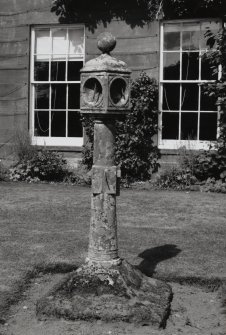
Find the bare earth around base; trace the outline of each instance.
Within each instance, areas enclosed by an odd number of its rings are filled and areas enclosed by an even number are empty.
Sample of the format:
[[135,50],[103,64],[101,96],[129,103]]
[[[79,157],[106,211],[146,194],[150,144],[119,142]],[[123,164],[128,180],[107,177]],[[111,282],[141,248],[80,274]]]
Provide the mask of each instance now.
[[62,318],[72,320],[87,320],[120,321],[131,322],[139,324],[151,324],[157,328],[164,327],[169,314],[170,307],[170,303],[172,299],[172,291],[169,285],[161,281],[144,276],[141,272],[128,263],[127,261],[123,260],[120,265],[112,266],[109,268],[98,265],[86,263],[68,276],[56,286],[45,296],[38,301],[36,307],[37,315],[40,320],[51,318]]

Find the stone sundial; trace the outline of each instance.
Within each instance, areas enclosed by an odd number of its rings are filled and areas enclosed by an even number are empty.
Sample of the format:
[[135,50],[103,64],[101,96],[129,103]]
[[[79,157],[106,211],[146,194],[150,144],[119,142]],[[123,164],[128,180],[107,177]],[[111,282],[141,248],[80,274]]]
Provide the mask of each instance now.
[[122,321],[140,323],[149,323],[158,327],[164,326],[168,316],[172,292],[169,285],[161,281],[144,276],[141,272],[126,261],[119,257],[118,252],[116,209],[116,198],[119,194],[119,184],[120,170],[115,164],[114,146],[115,138],[115,120],[130,111],[130,78],[131,72],[125,63],[109,55],[116,45],[116,39],[109,33],[104,33],[99,36],[97,44],[102,53],[100,56],[87,62],[81,72],[81,112],[94,120],[94,153],[92,173],[91,204],[91,217],[89,241],[88,256],[85,263],[75,271],[71,273],[54,289],[37,302],[37,314],[39,318],[56,317],[75,320],[80,319],[85,320]]

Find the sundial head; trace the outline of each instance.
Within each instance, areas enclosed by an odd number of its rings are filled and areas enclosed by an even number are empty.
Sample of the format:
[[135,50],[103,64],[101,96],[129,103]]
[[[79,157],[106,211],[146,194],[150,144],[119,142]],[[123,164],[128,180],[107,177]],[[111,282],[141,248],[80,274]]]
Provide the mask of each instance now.
[[108,54],[115,48],[116,44],[116,39],[112,34],[108,32],[103,32],[105,33],[101,33],[97,38],[97,46],[100,51],[104,54]]
[[107,115],[121,115],[130,111],[130,80],[131,70],[128,69],[126,63],[110,55],[110,52],[116,47],[116,39],[110,32],[103,32],[97,38],[97,45],[102,54],[95,58],[88,61],[82,69],[81,72],[81,102],[80,104],[81,112],[85,114]]

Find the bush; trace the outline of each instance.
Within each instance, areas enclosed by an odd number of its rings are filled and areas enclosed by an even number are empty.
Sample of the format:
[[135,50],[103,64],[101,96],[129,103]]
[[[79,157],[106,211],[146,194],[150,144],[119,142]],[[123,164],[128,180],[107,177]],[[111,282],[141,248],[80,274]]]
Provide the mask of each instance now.
[[[116,148],[115,152],[116,160],[116,164],[121,164],[122,177],[128,181],[143,180],[148,180],[153,172],[157,171],[159,166],[158,161],[160,154],[158,149],[153,142],[153,136],[158,132],[158,86],[155,80],[148,77],[145,73],[141,73],[140,77],[135,80],[132,84],[131,93],[131,110],[124,119],[116,122]],[[82,162],[90,169],[92,165],[93,147],[93,123],[88,117],[83,117],[83,122],[89,142],[85,146],[83,150],[83,157]]]
[[0,159],[0,181],[6,181],[8,178],[8,171],[4,166],[1,161]]
[[209,150],[196,152],[182,148],[181,148],[179,152],[179,163],[182,169],[190,170],[191,174],[195,176],[199,181],[205,181],[210,178],[214,178],[215,180],[219,180],[226,181],[226,155],[218,150],[213,150],[210,148]]
[[226,193],[226,182],[224,182],[221,180],[215,180],[215,178],[208,178],[202,186],[201,189],[204,192],[211,192],[222,193]]
[[208,150],[210,151],[205,151],[196,156],[196,160],[194,166],[194,174],[201,182],[210,178],[214,178],[216,180],[220,180],[225,181],[226,179],[226,156],[225,154],[221,154],[217,151],[213,150]]
[[49,150],[43,149],[42,150],[33,152],[33,155],[28,158],[24,157],[18,164],[18,165],[10,170],[9,178],[13,181],[25,181],[29,182],[46,181],[63,181],[66,176],[67,176],[68,172],[66,168],[66,160],[59,154],[55,152]]
[[179,167],[173,167],[168,170],[165,170],[158,176],[156,178],[152,183],[153,186],[158,188],[161,189],[168,189],[181,190],[188,189],[197,182],[197,178],[193,176],[189,169],[183,169]]
[[78,185],[91,185],[91,175],[90,170],[87,169],[83,164],[79,164],[78,167],[71,169],[68,171],[68,175],[66,176],[65,181],[66,182]]
[[17,129],[14,134],[13,145],[14,154],[15,154],[18,161],[22,161],[27,159],[31,159],[35,153],[36,152],[37,154],[38,150],[37,146],[32,145],[31,143],[31,139],[30,135],[28,131],[24,129]]

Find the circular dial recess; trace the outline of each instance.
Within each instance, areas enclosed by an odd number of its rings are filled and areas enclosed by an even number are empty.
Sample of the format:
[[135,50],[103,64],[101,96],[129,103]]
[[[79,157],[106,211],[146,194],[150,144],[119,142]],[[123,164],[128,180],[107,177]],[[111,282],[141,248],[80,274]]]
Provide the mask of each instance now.
[[101,102],[102,98],[102,88],[101,84],[97,78],[89,78],[84,84],[83,88],[84,100],[89,104],[95,106],[93,105],[97,105]]
[[124,79],[120,78],[117,78],[113,80],[110,86],[110,97],[113,104],[119,107],[122,106],[123,106],[127,103],[129,95],[128,85]]

